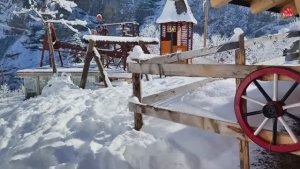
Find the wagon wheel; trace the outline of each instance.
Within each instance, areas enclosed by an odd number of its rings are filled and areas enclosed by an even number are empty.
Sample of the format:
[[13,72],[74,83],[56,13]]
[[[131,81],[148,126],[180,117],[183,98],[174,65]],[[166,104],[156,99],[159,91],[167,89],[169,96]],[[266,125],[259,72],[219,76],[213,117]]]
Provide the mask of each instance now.
[[[291,127],[286,120],[288,119],[298,123],[300,122],[300,117],[299,119],[300,112],[292,114],[291,111],[295,111],[295,108],[300,108],[300,100],[292,104],[285,104],[290,95],[294,92],[300,82],[300,74],[287,68],[270,67],[266,68],[260,69],[252,73],[243,80],[238,89],[235,98],[235,111],[238,122],[246,135],[254,142],[260,146],[270,151],[279,152],[291,152],[300,150],[300,142],[295,133],[291,128]],[[273,76],[273,80],[266,83],[273,83],[273,92],[270,97],[268,94],[258,81],[262,77],[267,75]],[[258,91],[263,96],[264,100],[262,102],[257,98],[252,98],[245,95],[246,91],[250,84],[254,85]],[[292,80],[293,85],[288,85],[287,89],[281,88],[279,90],[278,80],[282,75]],[[260,110],[251,112],[245,112],[244,105],[246,101],[258,106]],[[250,117],[253,118],[261,118],[261,119],[256,127],[252,127]],[[282,131],[286,131],[286,138],[284,142],[279,137],[279,127],[281,127]],[[268,127],[272,134],[268,137],[263,129],[266,129],[268,123],[272,125]],[[283,97],[279,98],[278,91],[283,91],[284,93]],[[259,98],[259,95],[255,96]]]

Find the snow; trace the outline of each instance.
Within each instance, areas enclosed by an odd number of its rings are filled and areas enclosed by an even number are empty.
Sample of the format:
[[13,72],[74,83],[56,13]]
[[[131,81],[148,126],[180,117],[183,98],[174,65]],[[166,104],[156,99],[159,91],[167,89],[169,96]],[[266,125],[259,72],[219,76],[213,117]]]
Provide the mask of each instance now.
[[[188,155],[180,149],[176,148],[171,139],[158,138],[154,135],[159,134],[158,130],[150,125],[144,129],[153,132],[137,132],[132,130],[133,124],[133,113],[128,111],[128,100],[132,94],[132,85],[125,85],[121,87],[99,89],[94,91],[78,89],[70,80],[68,75],[54,76],[44,89],[41,96],[24,101],[17,102],[13,101],[6,103],[5,109],[0,109],[0,116],[1,118],[0,129],[3,133],[0,137],[0,154],[3,154],[0,159],[0,168],[37,168],[41,169],[46,168],[61,168],[70,167],[98,169],[99,168],[113,169],[118,168],[156,168],[185,166],[189,166],[189,159],[193,155]],[[179,85],[183,85],[201,79],[197,78],[169,77],[165,79],[156,79],[150,82],[143,83],[144,95],[160,92]],[[172,125],[171,130],[179,130],[183,128]],[[166,161],[160,167],[158,161]],[[147,119],[154,120],[150,118],[145,118],[145,123],[149,123]],[[167,150],[161,153],[162,156],[156,156],[163,150]]]
[[241,28],[235,28],[234,30],[234,34],[233,35],[230,39],[231,42],[238,41],[239,41],[239,36],[245,33],[244,32]]
[[[239,168],[239,147],[235,138],[222,136],[198,129],[150,117],[144,115],[144,125],[141,132],[133,131],[133,112],[128,111],[128,101],[138,103],[138,99],[132,96],[132,84],[127,84],[117,87],[104,88],[95,90],[84,90],[73,84],[68,74],[64,73],[60,76],[56,75],[51,79],[43,90],[42,95],[25,101],[18,99],[0,100],[0,168],[11,169],[76,169],[97,169],[101,168],[110,169],[120,168],[125,169],[167,169],[171,168],[178,169],[196,169],[200,168],[217,169],[221,168],[228,169]],[[236,122],[233,107],[233,102],[236,89],[234,78],[204,83],[202,87],[191,93],[188,93],[157,103],[156,106],[231,122]],[[197,81],[207,79],[205,78],[171,77],[159,79],[155,77],[150,82],[142,81],[142,97]],[[258,96],[258,99],[264,99],[251,86],[247,92],[248,96]],[[263,63],[267,64],[284,64],[282,57]],[[268,93],[272,93],[272,84],[262,83],[263,87]],[[250,120],[256,125],[261,122],[255,118]],[[290,101],[297,100],[297,95],[293,94]],[[256,105],[250,105],[249,110],[256,109]],[[285,83],[279,83],[279,87],[285,87]],[[283,95],[285,91],[280,91],[279,96]],[[298,87],[295,92],[300,92]],[[141,52],[139,48],[135,49]]]
[[107,36],[91,35],[86,35],[82,38],[88,41],[89,40],[105,42],[109,41],[110,42],[125,42],[123,43],[130,42],[136,42],[136,43],[140,42],[151,43],[155,42],[157,43],[160,41],[156,38],[140,37],[123,37],[111,36]]
[[193,15],[193,14],[187,1],[188,0],[183,0],[186,5],[188,11],[180,14],[177,13],[175,4],[175,0],[167,0],[162,12],[162,13],[158,18],[156,21],[158,23],[176,22],[191,22],[195,24],[197,24],[197,21]]
[[141,47],[137,45],[137,47],[136,45],[130,53],[129,51],[129,56],[127,58],[127,63],[132,62],[134,62],[134,60],[142,61],[143,60],[148,60],[155,57],[160,57],[160,55],[152,54],[145,54]]
[[72,1],[64,0],[51,0],[54,2],[62,8],[66,10],[71,13],[72,12],[72,8],[78,7],[77,6],[77,4]]

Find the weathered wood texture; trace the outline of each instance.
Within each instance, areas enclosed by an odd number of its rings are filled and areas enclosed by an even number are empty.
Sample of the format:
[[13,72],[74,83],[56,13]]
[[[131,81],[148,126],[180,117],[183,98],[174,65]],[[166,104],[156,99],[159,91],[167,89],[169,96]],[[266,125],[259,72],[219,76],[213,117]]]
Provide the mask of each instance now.
[[[240,146],[240,168],[243,169],[250,169],[250,163],[249,148],[249,144],[248,142],[244,140],[240,140],[239,142]],[[239,50],[238,48],[235,52],[235,56],[236,64],[239,65],[245,65],[246,63],[246,58],[244,42],[244,36],[243,34],[239,36]],[[237,78],[236,81],[236,88],[238,88],[243,79],[239,78]],[[243,107],[243,108],[246,112],[247,107],[246,102],[244,102]],[[246,96],[246,93],[245,94]]]
[[287,0],[253,0],[251,3],[250,9],[252,13],[256,14],[262,12],[278,5],[286,1]]
[[105,87],[108,87],[108,82],[105,81],[109,78],[104,78],[107,76],[104,72],[104,67],[102,61],[101,63],[101,58],[99,57],[101,57],[99,52],[98,51],[94,46],[93,48],[93,52],[95,53],[94,55],[94,59],[96,63],[101,76],[103,79],[103,80]]
[[95,43],[94,41],[90,40],[89,43],[88,50],[87,48],[87,53],[85,58],[83,70],[81,79],[80,84],[80,88],[85,88],[88,75],[90,64],[90,63],[94,56],[94,52],[93,50]]
[[204,11],[205,15],[204,20],[204,25],[203,40],[203,48],[206,48],[207,46],[207,40],[208,28],[209,12],[209,2],[207,1],[205,1],[205,7]]
[[207,79],[205,79],[188,84],[172,89],[171,89],[167,91],[156,94],[155,94],[142,98],[142,103],[146,104],[150,104],[158,102],[164,100],[180,95],[185,94],[189,92],[191,92],[197,89],[198,88],[203,86],[210,82],[217,80],[218,79],[209,78]]
[[294,0],[294,1],[298,14],[300,14],[300,1],[298,0]]
[[[232,122],[220,119],[212,118],[208,116],[205,116],[206,112],[199,112],[199,114],[203,114],[203,116],[190,114],[182,112],[175,111],[148,105],[137,104],[129,102],[129,110],[133,112],[142,114],[174,122],[186,125],[203,129],[219,134],[226,136],[236,137],[236,138],[250,142],[252,141],[245,136],[243,131],[237,123]],[[289,135],[285,133],[278,133],[278,144],[288,144],[293,143]],[[259,135],[267,140],[272,141],[272,131],[263,130]],[[300,151],[292,153],[300,156]]]
[[[146,61],[143,63],[159,63],[157,64],[169,63],[178,62],[182,60],[190,59],[214,54],[222,52],[236,49],[240,46],[238,42],[230,42],[219,46],[209,47],[210,48],[199,49],[180,53],[176,53],[165,55],[160,56],[162,57],[153,58]],[[282,39],[299,37],[300,35],[300,31],[292,31],[294,32],[289,32],[287,33],[270,36],[256,38],[249,40],[245,41],[245,47],[250,47],[259,43],[270,43],[283,40]]]
[[[142,98],[141,89],[142,91],[141,86],[142,88],[141,83],[141,74],[132,73],[134,74],[132,74],[133,90],[133,96],[137,97],[141,103]],[[134,126],[135,130],[140,130],[142,128],[143,124],[143,118],[141,113],[139,113],[135,112],[134,115]]]
[[[225,65],[219,64],[194,64],[190,65],[184,64],[147,64],[129,63],[128,71],[132,73],[153,74],[157,75],[161,74],[171,76],[177,76],[198,77],[202,77],[225,78],[244,78],[252,72],[261,68],[271,67],[267,65],[241,65],[223,64]],[[300,66],[280,66],[292,69],[296,71],[300,72]],[[271,76],[266,76],[261,80],[271,80],[274,78]],[[290,79],[280,75],[279,79],[282,80],[290,80]]]
[[211,6],[214,8],[219,8],[225,5],[231,1],[232,0],[211,0],[210,3],[211,1]]
[[46,23],[44,24],[45,26],[48,39],[49,51],[50,63],[51,67],[52,65],[53,73],[57,73],[57,71],[54,55],[54,47],[53,45],[51,32],[50,23]]

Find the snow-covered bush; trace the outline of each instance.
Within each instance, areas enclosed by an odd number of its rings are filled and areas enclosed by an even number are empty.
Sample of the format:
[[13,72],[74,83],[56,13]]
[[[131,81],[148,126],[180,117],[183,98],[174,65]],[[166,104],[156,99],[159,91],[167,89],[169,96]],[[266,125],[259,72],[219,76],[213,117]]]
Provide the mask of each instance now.
[[10,90],[9,86],[6,83],[0,86],[0,98],[6,98],[16,96],[24,95],[24,87],[22,86],[18,89],[14,90]]

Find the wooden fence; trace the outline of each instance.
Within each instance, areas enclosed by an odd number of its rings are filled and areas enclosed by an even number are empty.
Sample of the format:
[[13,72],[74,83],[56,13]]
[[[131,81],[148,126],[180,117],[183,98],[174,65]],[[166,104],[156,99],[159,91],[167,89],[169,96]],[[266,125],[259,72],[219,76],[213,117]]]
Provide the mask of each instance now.
[[[133,95],[138,98],[141,103],[136,103],[130,102],[129,107],[130,111],[134,112],[135,124],[135,130],[141,130],[143,123],[142,115],[150,116],[203,129],[223,135],[235,137],[240,140],[240,167],[243,169],[250,169],[249,156],[249,150],[248,143],[252,141],[243,133],[243,131],[237,123],[214,118],[189,114],[157,107],[151,104],[181,94],[195,90],[204,83],[196,82],[160,93],[142,98],[141,89],[141,74],[148,74],[174,76],[201,77],[210,77],[205,81],[210,81],[214,78],[236,78],[237,88],[241,81],[241,80],[253,71],[269,66],[257,65],[245,65],[245,48],[256,44],[260,42],[266,43],[279,41],[288,38],[300,37],[300,31],[259,38],[244,41],[244,35],[241,35],[238,42],[231,42],[223,45],[181,53],[165,55],[158,58],[153,58],[143,62],[144,63],[129,63],[128,67],[128,71],[132,73],[133,83]],[[235,50],[236,64],[194,64],[190,65],[184,64],[174,64],[174,62],[178,62],[183,60],[206,56],[222,52],[228,51],[231,50]],[[291,143],[290,136],[284,133],[280,133],[278,136],[278,143]],[[264,129],[260,135],[271,142],[272,138],[272,132]],[[287,67],[300,72],[300,66],[291,66]],[[273,77],[267,76],[262,78],[262,80],[273,80]],[[280,80],[289,80],[289,78],[280,76]],[[293,154],[300,155],[300,151],[298,152],[293,152]]]

